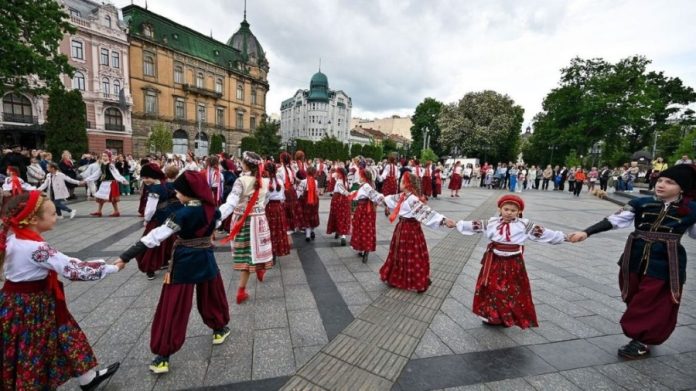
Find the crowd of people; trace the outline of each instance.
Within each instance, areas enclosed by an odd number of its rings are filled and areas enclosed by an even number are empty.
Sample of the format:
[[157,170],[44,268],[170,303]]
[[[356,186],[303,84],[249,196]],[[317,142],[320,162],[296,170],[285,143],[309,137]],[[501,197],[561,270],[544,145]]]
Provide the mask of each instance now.
[[[696,239],[696,165],[683,164],[661,169],[655,180],[655,197],[635,198],[621,211],[584,230],[569,234],[543,227],[524,216],[525,202],[518,194],[505,194],[497,200],[498,213],[489,219],[458,222],[433,209],[428,200],[441,194],[444,180],[449,179],[450,197],[459,197],[461,188],[479,186],[519,191],[534,189],[564,191],[566,185],[578,196],[585,185],[608,187],[608,168],[585,171],[580,167],[539,168],[507,163],[445,167],[435,162],[390,158],[377,162],[359,156],[343,163],[305,157],[303,151],[263,157],[247,150],[239,159],[223,154],[204,157],[148,156],[138,161],[104,152],[94,161],[89,155],[85,164],[69,164],[69,152],[60,158],[66,168],[76,167],[74,178],[41,152],[34,157],[47,160],[45,176],[30,183],[28,169],[9,156],[3,191],[0,239],[0,259],[6,281],[0,293],[0,348],[4,353],[2,363],[3,381],[13,382],[16,388],[54,388],[75,376],[84,390],[92,390],[119,370],[118,362],[96,371],[97,361],[87,339],[65,305],[65,295],[57,275],[74,280],[98,280],[123,269],[133,258],[148,280],[154,280],[161,270],[163,285],[151,327],[150,348],[155,356],[148,368],[155,374],[170,372],[169,359],[184,345],[194,289],[198,313],[212,332],[212,345],[223,344],[230,335],[230,308],[214,250],[216,243],[229,245],[234,270],[240,273],[236,294],[236,305],[243,305],[249,298],[246,288],[252,275],[262,284],[267,271],[292,250],[291,234],[303,235],[308,245],[315,241],[320,224],[319,204],[330,201],[325,233],[333,236],[337,246],[350,246],[363,263],[376,248],[377,211],[381,207],[389,221],[396,224],[379,278],[390,287],[422,294],[431,286],[429,251],[421,226],[436,230],[455,229],[463,235],[484,234],[489,241],[475,287],[473,311],[488,326],[539,327],[524,261],[524,243],[530,241],[552,244],[584,241],[590,235],[635,224],[637,230],[630,235],[621,261],[620,287],[627,309],[620,322],[630,342],[618,349],[618,354],[631,360],[649,354],[648,344],[662,344],[674,330],[685,276],[686,254],[679,241],[685,233]],[[46,242],[41,235],[54,227],[60,209],[72,214],[63,201],[71,196],[67,185],[85,186],[98,205],[92,216],[101,218],[104,204],[112,203],[112,217],[119,217],[118,197],[140,189],[139,211],[144,225],[142,237],[120,255],[112,265],[99,260],[86,262],[66,256]]]

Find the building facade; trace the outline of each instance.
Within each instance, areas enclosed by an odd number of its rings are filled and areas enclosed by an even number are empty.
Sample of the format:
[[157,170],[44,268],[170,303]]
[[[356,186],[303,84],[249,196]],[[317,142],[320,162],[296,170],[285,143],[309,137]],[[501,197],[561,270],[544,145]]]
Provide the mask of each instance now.
[[223,139],[223,151],[238,156],[241,139],[259,124],[265,113],[266,96],[269,89],[267,78],[269,67],[262,47],[251,31],[245,16],[238,31],[225,44],[136,5],[128,5],[122,11],[129,30],[130,55],[130,81],[133,99],[133,133],[134,153],[141,156],[150,151],[148,140],[154,126],[163,126],[173,132],[173,153],[184,154],[190,151],[201,157],[209,154],[209,142],[214,134]]
[[367,120],[369,119],[355,118],[351,118],[351,128],[361,127],[364,128],[376,129],[388,135],[395,134],[410,140],[411,136],[410,130],[413,124],[411,118],[407,116],[403,117],[396,115],[390,117],[379,119]]
[[88,146],[88,150],[98,153],[107,149],[120,153],[131,154],[133,149],[132,138],[131,115],[132,100],[130,92],[128,58],[129,53],[126,26],[119,18],[118,8],[110,4],[102,4],[87,0],[61,0],[69,16],[69,21],[77,30],[75,34],[66,34],[60,46],[61,52],[67,56],[71,65],[76,69],[72,79],[65,75],[63,81],[67,89],[76,89],[81,91],[86,106]]
[[352,102],[351,98],[341,90],[335,91],[329,89],[328,77],[320,71],[312,76],[309,90],[298,90],[293,97],[282,102],[281,107],[281,134],[283,144],[295,139],[302,139],[318,141],[325,137],[334,137],[340,141],[347,144],[351,143],[350,125]]
[[[45,131],[43,126],[45,122],[47,110],[46,104],[47,100],[41,96],[37,96],[25,93],[20,93],[12,91],[7,91],[0,99],[0,147],[5,148],[18,145],[28,148],[40,148],[44,146],[45,138]],[[39,81],[35,77],[30,83],[37,84]]]

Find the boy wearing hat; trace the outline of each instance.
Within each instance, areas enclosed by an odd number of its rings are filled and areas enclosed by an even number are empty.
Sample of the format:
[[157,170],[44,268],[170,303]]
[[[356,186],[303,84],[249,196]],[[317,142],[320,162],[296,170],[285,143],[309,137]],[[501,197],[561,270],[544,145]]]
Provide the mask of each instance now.
[[635,230],[629,235],[620,261],[619,285],[623,299],[627,307],[620,321],[624,334],[632,340],[618,349],[618,355],[628,359],[642,358],[650,353],[648,345],[658,345],[667,340],[675,328],[686,271],[686,251],[680,243],[681,237],[686,233],[696,239],[696,166],[684,164],[671,167],[660,173],[655,186],[655,196],[638,198],[629,201],[621,210],[580,232],[572,233],[570,241],[579,242],[594,234],[613,229],[624,228],[634,225]]

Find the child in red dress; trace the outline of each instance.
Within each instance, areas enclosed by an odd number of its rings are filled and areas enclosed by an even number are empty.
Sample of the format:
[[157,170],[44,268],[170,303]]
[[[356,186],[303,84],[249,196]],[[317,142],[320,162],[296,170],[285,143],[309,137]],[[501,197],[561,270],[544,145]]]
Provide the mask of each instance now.
[[327,234],[335,234],[334,239],[341,238],[341,245],[346,246],[346,235],[350,234],[351,220],[351,205],[350,192],[348,189],[346,170],[342,168],[338,168],[334,174],[336,182],[332,197],[327,227]]
[[357,200],[358,205],[353,216],[352,225],[352,234],[350,243],[352,248],[357,251],[362,258],[363,263],[367,263],[368,253],[376,251],[376,212],[375,204],[381,204],[384,200],[384,196],[379,193],[374,189],[372,181],[372,175],[370,171],[361,169],[359,173],[360,177],[360,186],[358,190],[352,193],[352,197]]
[[319,207],[318,184],[314,177],[315,171],[315,167],[308,167],[306,171],[299,171],[298,176],[301,180],[297,187],[297,193],[299,209],[302,212],[300,228],[305,230],[306,240],[308,242],[315,239],[314,229],[319,225],[319,218],[318,211]]
[[285,210],[285,194],[282,179],[277,175],[275,162],[267,162],[265,165],[265,172],[269,179],[269,185],[267,193],[268,202],[265,207],[265,211],[270,230],[274,263],[277,257],[290,254],[290,246],[287,232],[288,228]]

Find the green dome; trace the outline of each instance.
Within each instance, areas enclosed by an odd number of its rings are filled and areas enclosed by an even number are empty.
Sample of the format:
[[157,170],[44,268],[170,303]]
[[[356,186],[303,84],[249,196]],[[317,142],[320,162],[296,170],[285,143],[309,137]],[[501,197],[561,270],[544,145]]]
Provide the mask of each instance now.
[[310,83],[310,89],[308,99],[308,101],[313,102],[318,102],[329,103],[329,88],[328,79],[326,75],[319,71],[312,76]]

